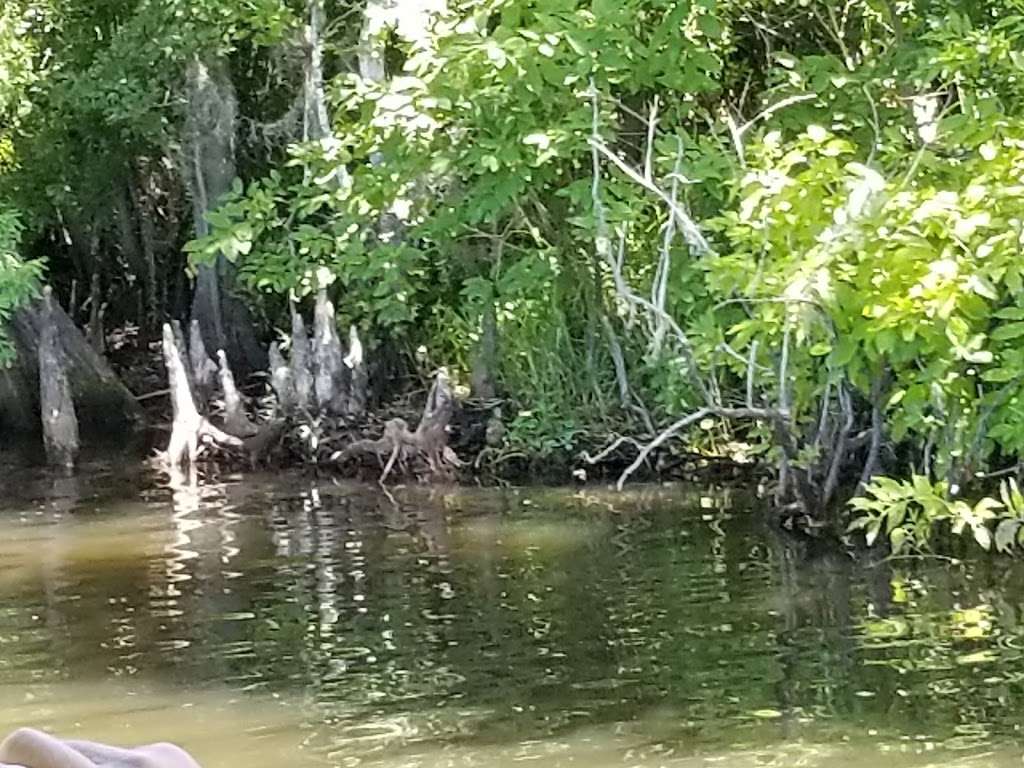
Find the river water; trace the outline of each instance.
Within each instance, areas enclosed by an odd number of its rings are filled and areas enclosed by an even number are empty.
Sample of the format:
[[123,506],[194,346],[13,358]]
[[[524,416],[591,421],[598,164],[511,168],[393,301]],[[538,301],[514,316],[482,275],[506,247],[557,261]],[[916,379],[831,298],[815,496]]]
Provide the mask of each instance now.
[[208,768],[359,766],[438,768],[442,766],[634,767],[877,766],[1020,766],[1024,681],[1024,569],[1011,562],[867,561],[778,535],[765,525],[758,502],[726,489],[638,488],[620,496],[600,489],[397,489],[390,498],[375,488],[287,475],[235,478],[191,492],[173,492],[126,470],[95,465],[81,480],[7,471],[0,503],[0,731],[27,724],[65,735],[129,744],[169,739],[186,747]]

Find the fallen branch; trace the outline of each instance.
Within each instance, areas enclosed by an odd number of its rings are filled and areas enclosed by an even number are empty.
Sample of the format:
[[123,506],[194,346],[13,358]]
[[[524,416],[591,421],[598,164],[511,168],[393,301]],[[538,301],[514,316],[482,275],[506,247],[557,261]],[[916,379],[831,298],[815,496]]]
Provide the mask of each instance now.
[[134,400],[140,402],[165,396],[170,394],[171,390],[170,388],[164,388],[156,391],[136,396]]
[[[788,428],[788,415],[774,409],[750,408],[719,408],[707,407],[698,410],[680,419],[665,429],[643,447],[634,462],[623,471],[616,485],[617,489],[621,491],[629,477],[636,472],[657,448],[686,428],[706,418],[713,417],[732,420],[748,420],[766,422],[776,425],[782,425]],[[782,446],[787,454],[792,450]]]
[[636,438],[628,436],[619,436],[609,445],[592,457],[585,449],[580,455],[587,464],[592,465],[598,464],[610,456],[624,444],[630,444],[640,450],[644,450],[644,445]]
[[633,181],[662,200],[675,218],[688,245],[699,255],[712,254],[713,250],[710,245],[686,210],[679,204],[673,201],[671,196],[654,183],[646,179],[611,150],[602,140],[592,138],[588,141],[594,149],[609,160],[623,173]]

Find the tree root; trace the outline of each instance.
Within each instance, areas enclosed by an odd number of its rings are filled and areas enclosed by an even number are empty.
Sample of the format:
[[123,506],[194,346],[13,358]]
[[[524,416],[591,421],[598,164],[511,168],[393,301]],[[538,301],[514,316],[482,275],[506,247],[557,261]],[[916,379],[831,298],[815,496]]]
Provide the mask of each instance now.
[[454,410],[454,398],[446,370],[441,369],[435,376],[420,423],[415,431],[411,431],[407,422],[399,417],[386,422],[382,438],[357,440],[336,455],[336,460],[341,463],[361,458],[371,457],[381,461],[387,458],[378,482],[383,485],[394,469],[395,465],[405,468],[411,460],[418,458],[424,460],[430,472],[435,475],[445,474],[450,468],[462,467],[463,463],[448,445],[448,429]]

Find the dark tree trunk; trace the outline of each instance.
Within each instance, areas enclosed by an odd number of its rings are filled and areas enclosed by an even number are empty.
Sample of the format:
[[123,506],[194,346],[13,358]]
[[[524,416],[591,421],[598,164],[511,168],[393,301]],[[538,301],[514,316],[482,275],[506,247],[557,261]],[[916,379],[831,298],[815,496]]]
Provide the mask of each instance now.
[[91,280],[89,298],[90,311],[87,332],[88,344],[100,355],[106,354],[104,320],[106,304],[102,302],[102,289],[100,267],[98,261],[95,265]]
[[[187,129],[189,177],[192,196],[195,232],[198,237],[206,236],[210,230],[205,215],[217,207],[229,191],[236,176],[235,159],[235,132],[237,102],[226,64],[223,60],[197,60],[191,63],[188,74],[189,95]],[[225,349],[233,367],[246,375],[266,367],[265,353],[257,340],[251,317],[243,302],[234,295],[234,268],[222,255],[218,255],[213,264],[199,264],[192,306],[192,318],[198,321],[207,349]]]
[[136,300],[136,320],[141,328],[145,326],[145,312],[146,299],[141,278],[145,273],[145,259],[135,223],[136,218],[134,214],[132,197],[129,184],[120,184],[114,195],[114,210],[121,253],[134,281],[134,292]]
[[488,400],[494,399],[496,395],[495,377],[497,350],[497,323],[494,302],[490,300],[484,308],[481,320],[481,331],[480,336],[473,359],[471,374],[471,390],[474,397],[479,399]]
[[163,307],[158,287],[157,250],[155,229],[153,220],[156,215],[150,200],[141,185],[146,179],[140,174],[142,181],[131,184],[133,208],[138,220],[139,239],[143,264],[141,277],[145,306],[144,317],[139,320],[145,337],[149,338],[157,330],[162,319]]
[[[124,386],[111,370],[104,359],[93,349],[59,304],[53,302],[51,318],[57,344],[63,356],[67,377],[82,433],[86,436],[121,435],[142,426],[142,412],[135,398]],[[39,402],[40,386],[38,364],[39,352],[46,323],[44,301],[38,300],[16,310],[8,327],[8,333],[16,351],[16,359],[0,372],[0,428],[6,432],[38,433],[40,406]]]

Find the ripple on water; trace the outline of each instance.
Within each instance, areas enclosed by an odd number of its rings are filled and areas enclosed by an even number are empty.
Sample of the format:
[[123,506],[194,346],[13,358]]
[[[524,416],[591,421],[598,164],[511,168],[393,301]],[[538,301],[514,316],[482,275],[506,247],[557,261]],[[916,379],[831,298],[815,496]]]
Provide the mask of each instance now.
[[140,502],[106,493],[87,515],[76,512],[75,490],[62,486],[59,512],[0,515],[0,728],[29,723],[121,742],[170,738],[196,750],[208,765],[499,766],[525,762],[546,766],[840,766],[1011,765],[1022,693],[1021,565],[970,563],[955,571],[923,565],[863,567],[848,557],[775,536],[757,523],[757,507],[740,507],[737,496],[660,491],[621,496],[573,491],[510,492],[398,489],[395,504],[361,486],[312,487],[303,479],[283,477],[214,486],[193,494],[150,493]]

